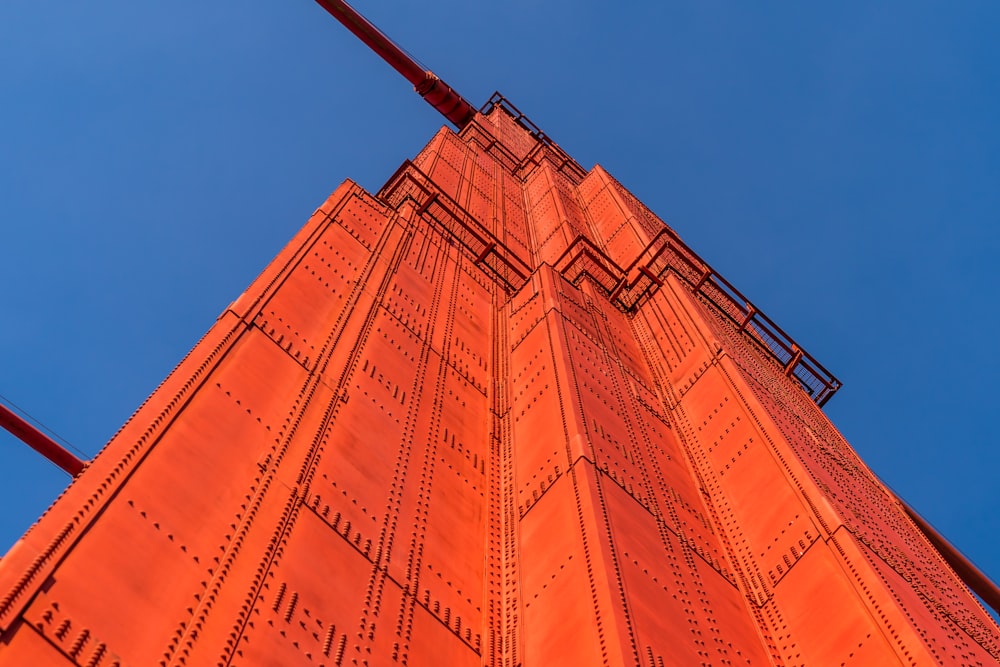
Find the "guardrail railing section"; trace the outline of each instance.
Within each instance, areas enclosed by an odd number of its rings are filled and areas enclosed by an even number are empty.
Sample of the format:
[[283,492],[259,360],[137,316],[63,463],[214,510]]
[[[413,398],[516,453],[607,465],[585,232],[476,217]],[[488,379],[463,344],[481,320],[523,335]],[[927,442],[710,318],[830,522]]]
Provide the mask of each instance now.
[[624,312],[634,312],[653,291],[661,286],[667,273],[672,272],[704,303],[712,308],[782,368],[787,376],[794,378],[808,395],[821,407],[840,388],[841,382],[805,351],[775,323],[758,309],[724,278],[715,271],[668,228],[663,228],[626,269],[620,267],[586,237],[578,236],[556,262],[555,267],[566,279],[575,284],[586,277],[598,287]]
[[514,121],[530,134],[538,143],[518,164],[513,173],[523,180],[539,165],[544,161],[550,162],[556,170],[565,173],[573,182],[579,183],[588,172],[580,164],[567,153],[511,102],[498,92],[495,92],[479,111],[484,115],[500,110],[512,117]]
[[432,180],[410,161],[406,161],[379,191],[377,197],[397,211],[406,201],[412,202],[417,216],[437,225],[471,254],[477,264],[502,283],[509,292],[517,291],[527,280],[532,270],[527,263],[507,247],[470,213],[434,184]]

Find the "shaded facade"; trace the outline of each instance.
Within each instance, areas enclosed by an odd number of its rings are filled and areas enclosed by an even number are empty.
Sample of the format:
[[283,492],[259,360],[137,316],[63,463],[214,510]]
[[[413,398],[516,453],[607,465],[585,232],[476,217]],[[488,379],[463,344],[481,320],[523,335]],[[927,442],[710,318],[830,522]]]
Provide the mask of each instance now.
[[999,629],[819,409],[840,384],[600,167],[586,171],[501,97],[496,96],[458,133],[443,129],[375,195],[350,182],[342,184],[32,529],[0,563],[0,665],[582,665],[991,665],[1000,659]]

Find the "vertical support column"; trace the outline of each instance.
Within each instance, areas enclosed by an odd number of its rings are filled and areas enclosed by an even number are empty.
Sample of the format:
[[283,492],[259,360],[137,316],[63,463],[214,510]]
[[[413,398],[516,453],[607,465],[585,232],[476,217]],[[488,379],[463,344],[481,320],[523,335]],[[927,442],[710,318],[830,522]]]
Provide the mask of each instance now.
[[[738,331],[729,336],[700,303],[672,276],[658,293],[645,305],[640,315],[652,329],[654,340],[685,339],[673,357],[654,350],[650,353],[671,361],[664,366],[671,415],[704,495],[717,518],[748,605],[763,630],[775,661],[814,664],[837,664],[854,659],[870,665],[936,661],[883,584],[880,575],[853,548],[853,540],[839,516],[822,500],[831,490],[819,487],[772,414],[760,404],[749,380],[736,364]],[[781,382],[792,383],[777,364],[771,374]],[[827,613],[815,615],[816,600],[822,600]]]

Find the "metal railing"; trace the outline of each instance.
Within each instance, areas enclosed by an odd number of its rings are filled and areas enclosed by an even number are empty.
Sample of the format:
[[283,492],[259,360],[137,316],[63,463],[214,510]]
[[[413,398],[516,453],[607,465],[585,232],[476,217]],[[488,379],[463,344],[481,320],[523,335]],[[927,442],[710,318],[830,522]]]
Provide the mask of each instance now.
[[502,282],[509,291],[516,291],[526,282],[532,270],[525,261],[507,247],[472,215],[442,190],[412,162],[406,160],[378,193],[377,197],[396,210],[406,201],[411,201],[416,210],[416,215],[434,223],[445,231],[474,257],[474,261]]
[[587,174],[586,170],[547,135],[522,112],[499,92],[494,92],[487,102],[480,109],[480,114],[487,115],[498,109],[509,115],[517,124],[528,132],[538,143],[520,162],[514,172],[523,179],[536,166],[544,159],[550,159],[555,165],[558,170],[569,174],[574,181],[578,182]]
[[797,381],[808,395],[820,406],[824,405],[841,386],[841,382],[811,355],[805,351],[786,333],[692,250],[670,228],[663,228],[628,267],[621,268],[586,237],[578,236],[555,263],[555,267],[574,285],[586,276],[599,287],[625,312],[634,312],[655,289],[662,286],[664,276],[670,271],[690,288],[693,293],[727,320],[759,349],[779,364],[787,375]]

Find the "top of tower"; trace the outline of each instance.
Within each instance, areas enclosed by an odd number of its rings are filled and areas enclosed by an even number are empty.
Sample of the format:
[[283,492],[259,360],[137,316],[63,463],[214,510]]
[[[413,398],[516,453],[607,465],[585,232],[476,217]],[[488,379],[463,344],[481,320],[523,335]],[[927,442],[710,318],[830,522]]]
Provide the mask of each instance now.
[[[620,266],[584,236],[578,237],[555,262],[563,272],[581,270],[576,264],[583,256],[596,273],[587,272],[622,309],[630,310],[659,279],[650,277],[669,270],[687,282],[695,292],[781,366],[819,406],[823,406],[841,386],[841,382],[691,249],[660,219],[656,218],[655,230],[648,244],[631,264]],[[474,135],[482,128],[476,121],[477,111],[487,117],[498,108],[531,137],[533,146],[521,155],[506,154],[505,158],[516,172],[523,174],[542,160],[550,160],[577,182],[589,173],[498,91],[478,110],[460,95],[406,52],[344,0],[315,0],[327,11],[408,80],[422,97],[464,133]],[[380,197],[411,196],[404,184],[409,180],[424,181],[428,179],[408,160],[380,191]],[[529,264],[515,254],[501,253],[498,275],[513,274],[524,280],[531,271]],[[479,229],[473,235],[479,242],[473,253],[484,260],[495,248],[504,246],[486,230]],[[430,198],[420,202],[422,209],[448,198],[425,183],[415,186]],[[622,197],[646,211],[644,206],[615,181]],[[474,217],[452,201],[458,219],[474,221]],[[487,149],[504,151],[503,142],[491,137],[486,143]]]

